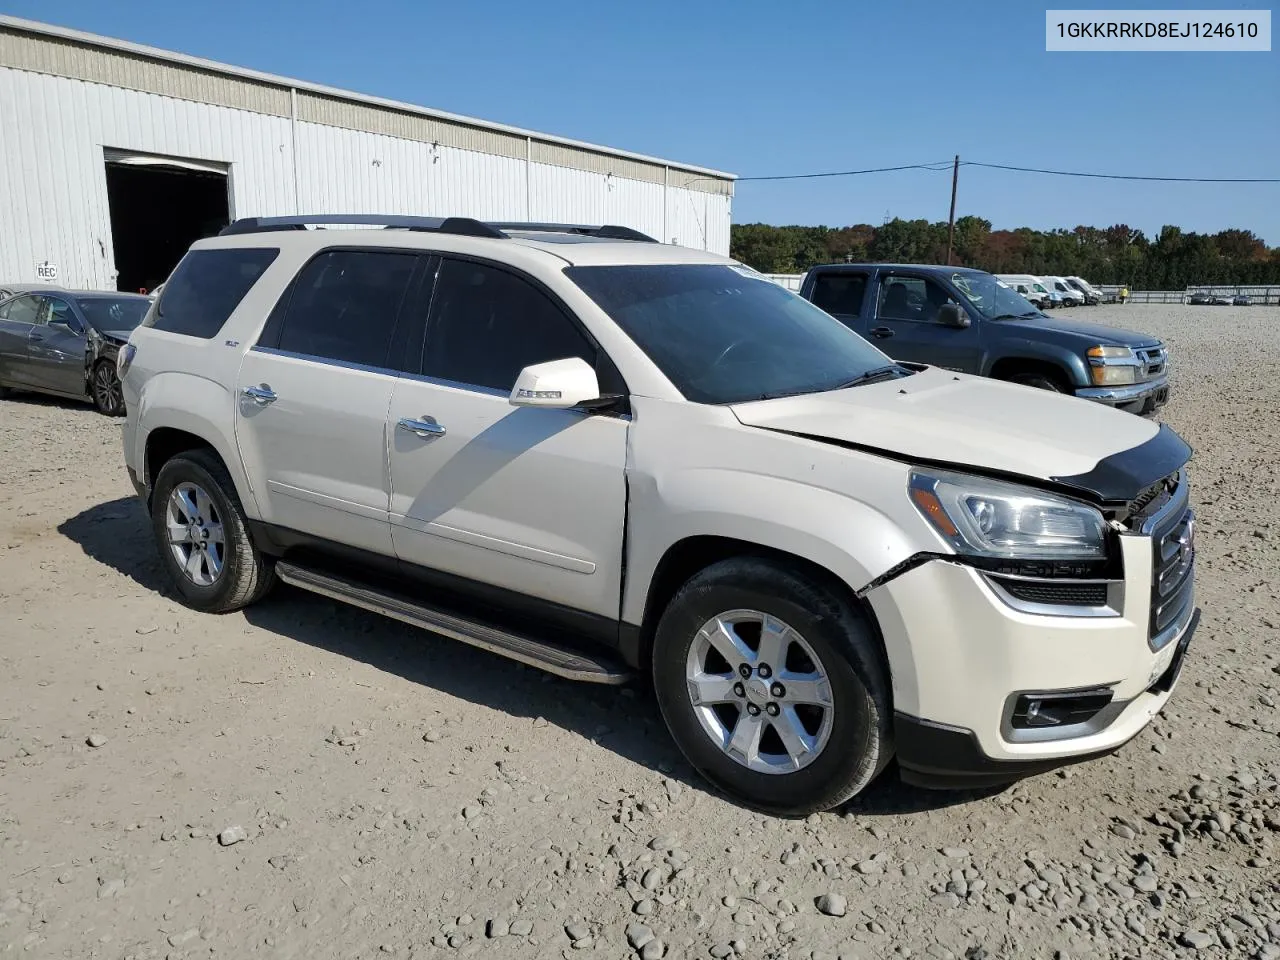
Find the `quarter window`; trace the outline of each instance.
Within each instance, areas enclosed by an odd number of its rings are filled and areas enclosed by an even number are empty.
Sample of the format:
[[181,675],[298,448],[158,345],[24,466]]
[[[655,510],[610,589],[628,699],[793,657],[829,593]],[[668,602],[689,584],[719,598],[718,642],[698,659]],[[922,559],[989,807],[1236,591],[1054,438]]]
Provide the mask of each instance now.
[[155,310],[151,311],[142,324],[160,330],[207,339],[216,335],[247,293],[277,256],[279,249],[233,248],[191,250],[185,255],[167,282]]
[[577,325],[547,295],[522,278],[489,265],[445,259],[436,282],[433,306],[427,329],[422,368],[423,375],[475,386],[510,392],[520,371],[527,366],[548,361],[578,357],[595,367],[597,351]]
[[313,258],[297,277],[283,321],[279,349],[309,356],[368,366],[385,367],[390,363],[388,356],[399,311],[418,259],[415,254],[373,251],[330,251]]

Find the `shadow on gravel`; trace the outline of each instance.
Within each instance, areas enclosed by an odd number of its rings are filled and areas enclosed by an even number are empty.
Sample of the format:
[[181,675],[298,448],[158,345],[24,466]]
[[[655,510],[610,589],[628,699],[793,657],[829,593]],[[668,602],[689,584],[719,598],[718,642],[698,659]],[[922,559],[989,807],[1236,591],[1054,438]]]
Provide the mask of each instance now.
[[91,507],[60,524],[57,531],[78,545],[87,556],[125,575],[146,589],[169,595],[169,586],[157,555],[146,512],[141,501],[135,497],[125,497]]
[[[371,666],[379,670],[531,723],[540,718],[699,791],[710,792],[708,784],[685,762],[667,732],[649,688],[638,682],[625,690],[563,680],[495,655],[280,583],[267,599],[242,611],[246,620],[256,627]],[[59,525],[58,531],[81,547],[87,556],[121,573],[147,589],[170,595],[167,580],[158,560],[143,505],[130,496],[92,507]],[[855,816],[903,815],[967,803],[994,793],[928,791],[904,785],[892,765],[871,787],[840,810]]]

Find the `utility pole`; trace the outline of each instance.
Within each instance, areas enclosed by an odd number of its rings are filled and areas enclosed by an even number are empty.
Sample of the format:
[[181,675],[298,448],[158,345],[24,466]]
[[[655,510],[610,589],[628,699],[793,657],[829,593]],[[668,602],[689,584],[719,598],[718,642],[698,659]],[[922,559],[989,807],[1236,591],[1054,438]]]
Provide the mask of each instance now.
[[952,257],[954,234],[956,197],[958,177],[958,170],[960,159],[958,154],[954,159],[948,235],[946,265],[952,265]]

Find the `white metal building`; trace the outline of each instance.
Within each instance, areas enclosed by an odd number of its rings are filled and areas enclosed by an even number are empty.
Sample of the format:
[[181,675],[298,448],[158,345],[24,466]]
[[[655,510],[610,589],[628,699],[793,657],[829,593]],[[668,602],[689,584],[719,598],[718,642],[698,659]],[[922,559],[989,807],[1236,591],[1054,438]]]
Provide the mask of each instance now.
[[0,284],[54,279],[61,286],[129,290],[158,285],[192,240],[237,217],[306,213],[378,213],[625,225],[666,241],[728,254],[733,175],[320,86],[40,23],[0,15]]

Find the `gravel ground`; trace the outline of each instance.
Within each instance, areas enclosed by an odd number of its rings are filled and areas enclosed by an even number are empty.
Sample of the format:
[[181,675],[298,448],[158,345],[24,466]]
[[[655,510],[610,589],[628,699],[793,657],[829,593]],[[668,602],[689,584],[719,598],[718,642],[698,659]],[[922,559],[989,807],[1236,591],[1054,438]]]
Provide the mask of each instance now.
[[844,811],[792,821],[758,816],[707,791],[669,742],[649,692],[579,686],[285,587],[246,613],[214,618],[188,611],[165,594],[145,519],[122,470],[118,423],[75,405],[24,397],[0,403],[0,954],[43,958],[268,957],[588,957],[841,958],[1280,957],[1280,649],[1276,574],[1280,557],[1280,310],[1125,305],[1070,313],[1156,332],[1171,344],[1175,396],[1162,415],[1195,446],[1194,497],[1200,520],[1199,599],[1205,615],[1180,685],[1162,718],[1117,755],[981,796],[912,791],[889,774]]

